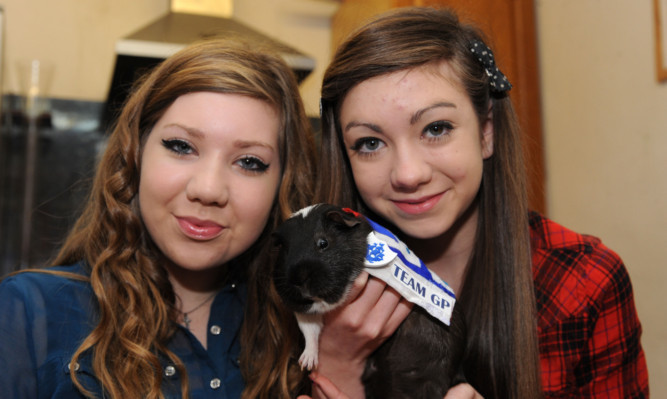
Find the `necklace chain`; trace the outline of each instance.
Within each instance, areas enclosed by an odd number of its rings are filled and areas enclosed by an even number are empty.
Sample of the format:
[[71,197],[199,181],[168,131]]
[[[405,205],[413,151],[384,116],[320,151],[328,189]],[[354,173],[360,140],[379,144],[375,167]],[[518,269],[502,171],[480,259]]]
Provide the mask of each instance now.
[[190,327],[190,325],[191,319],[187,315],[197,310],[203,306],[207,303],[217,295],[217,292],[215,292],[198,305],[192,309],[186,312],[187,311],[180,311],[183,315],[183,320],[185,324],[185,326],[189,331]]

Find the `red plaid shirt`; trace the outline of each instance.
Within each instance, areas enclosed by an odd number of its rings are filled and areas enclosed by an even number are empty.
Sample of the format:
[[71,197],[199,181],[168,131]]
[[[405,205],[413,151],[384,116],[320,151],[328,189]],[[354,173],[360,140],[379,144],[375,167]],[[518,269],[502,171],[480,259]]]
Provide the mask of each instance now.
[[644,354],[640,342],[641,328],[634,302],[631,284],[626,268],[618,255],[602,244],[598,238],[575,233],[547,219],[536,213],[532,213],[530,219],[534,272],[538,317],[538,327],[543,390],[547,398],[595,397],[600,398],[648,398],[648,373]]

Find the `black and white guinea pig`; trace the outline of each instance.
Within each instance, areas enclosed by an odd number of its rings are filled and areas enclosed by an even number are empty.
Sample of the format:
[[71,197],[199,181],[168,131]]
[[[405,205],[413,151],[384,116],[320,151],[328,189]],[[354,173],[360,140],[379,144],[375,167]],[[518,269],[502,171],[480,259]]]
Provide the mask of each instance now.
[[[305,337],[305,347],[299,361],[302,368],[313,369],[318,364],[318,342],[322,324],[322,315],[343,303],[354,281],[364,268],[364,261],[367,250],[367,236],[373,230],[364,217],[329,204],[318,204],[300,210],[278,227],[274,236],[280,251],[273,275],[274,285],[284,304],[294,312],[300,329]],[[451,385],[463,380],[460,365],[465,343],[465,324],[455,306],[450,326],[443,325],[420,307],[414,306],[410,314],[394,334],[369,357],[362,379],[366,389],[366,398],[415,399],[442,398]]]

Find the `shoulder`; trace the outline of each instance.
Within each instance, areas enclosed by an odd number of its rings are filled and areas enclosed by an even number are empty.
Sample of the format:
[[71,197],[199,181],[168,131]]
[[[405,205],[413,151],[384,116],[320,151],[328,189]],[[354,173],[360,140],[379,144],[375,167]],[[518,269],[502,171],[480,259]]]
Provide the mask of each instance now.
[[605,307],[615,306],[612,302],[622,302],[632,298],[631,285],[627,271],[619,255],[604,245],[599,238],[575,232],[554,222],[536,213],[531,213],[530,223],[533,269],[538,309],[541,318],[540,327],[546,327],[550,323],[559,319],[576,315],[594,320]]
[[42,337],[47,330],[51,334],[55,334],[61,339],[72,340],[85,332],[86,328],[81,328],[81,323],[87,323],[96,316],[96,302],[92,288],[82,265],[77,265],[31,270],[11,275],[0,283],[0,301],[3,305],[0,309],[0,326],[11,326],[15,334],[37,329],[36,334]]
[[601,240],[593,236],[577,233],[551,220],[536,212],[531,212],[529,220],[530,226],[531,244],[534,252],[549,252],[554,250],[558,250],[580,252],[590,252],[597,246],[601,245]]
[[642,329],[635,307],[631,282],[624,263],[616,253],[604,245],[599,238],[574,232],[538,214],[531,214],[530,222],[533,256],[534,283],[538,315],[538,328],[543,388],[554,397],[569,397],[604,392],[604,396],[623,397],[639,397],[647,391],[646,366],[640,339]]
[[33,284],[38,285],[48,285],[54,283],[64,283],[71,280],[86,279],[89,274],[83,262],[79,262],[71,265],[54,266],[42,268],[28,269],[7,275],[0,280],[0,285],[12,284],[27,285]]
[[0,283],[0,297],[2,301],[13,299],[31,303],[34,302],[56,303],[67,297],[71,296],[74,293],[88,290],[90,286],[87,280],[88,273],[82,263],[78,263],[73,265],[52,267],[41,269],[28,270],[5,277]]
[[619,273],[625,273],[625,268],[619,255],[602,243],[600,239],[594,236],[577,233],[537,213],[532,213],[530,219],[530,226],[532,257],[536,279],[545,272],[550,274],[554,273],[557,275],[574,273],[588,281],[593,280],[600,282]]
[[[8,276],[0,284],[0,358],[0,387],[8,387],[10,397],[36,397],[37,392],[60,392],[59,397],[78,397],[76,388],[71,384],[69,364],[72,354],[94,327],[97,319],[96,302],[83,265],[76,265],[48,268],[26,271]],[[84,357],[80,361],[82,373],[78,376],[82,382],[89,379],[91,367],[88,358]]]

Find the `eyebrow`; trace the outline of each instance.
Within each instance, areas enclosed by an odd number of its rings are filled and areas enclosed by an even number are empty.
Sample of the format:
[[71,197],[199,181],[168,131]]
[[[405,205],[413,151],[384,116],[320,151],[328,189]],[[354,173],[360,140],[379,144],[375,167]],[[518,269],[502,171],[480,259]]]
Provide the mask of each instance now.
[[234,146],[241,149],[255,147],[263,147],[273,151],[274,150],[275,150],[274,146],[273,146],[268,143],[262,141],[250,140],[235,140],[234,142]]
[[[263,147],[271,150],[275,150],[274,146],[268,143],[262,141],[252,140],[236,140],[232,143],[234,147],[242,149],[254,147]],[[205,136],[204,132],[196,128],[185,126],[181,124],[177,123],[172,123],[165,126],[166,127],[175,127],[179,128],[183,130],[189,135],[202,140]]]
[[[419,121],[423,114],[433,109],[442,107],[453,108],[457,108],[456,104],[449,102],[439,102],[424,108],[417,111],[411,116],[410,121],[410,125],[413,125]],[[382,131],[381,127],[375,124],[371,123],[358,122],[356,121],[351,121],[344,127],[343,131],[345,132],[352,128],[357,127],[365,127],[377,133],[381,133]]]
[[377,125],[376,124],[359,122],[355,121],[352,121],[347,124],[343,130],[345,132],[346,132],[350,129],[356,127],[365,127],[377,133],[381,133],[382,129]]
[[415,123],[419,121],[423,114],[433,109],[442,107],[453,108],[457,108],[457,107],[454,103],[448,102],[439,102],[425,108],[421,109],[414,113],[410,119],[410,125],[414,125]]
[[166,125],[165,124],[165,128],[175,127],[183,130],[191,136],[195,137],[196,138],[203,138],[205,133],[198,129],[191,127],[186,126],[178,123],[171,123]]

